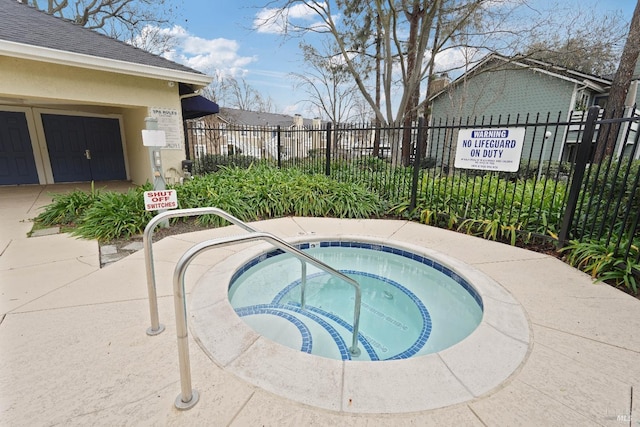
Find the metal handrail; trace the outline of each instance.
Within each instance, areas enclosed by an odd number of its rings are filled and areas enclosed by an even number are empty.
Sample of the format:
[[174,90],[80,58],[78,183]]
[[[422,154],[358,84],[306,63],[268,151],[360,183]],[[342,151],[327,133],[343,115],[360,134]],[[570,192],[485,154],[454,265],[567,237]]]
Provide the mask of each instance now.
[[203,207],[201,208],[177,209],[160,213],[150,220],[145,229],[143,235],[143,242],[147,284],[149,300],[149,305],[151,325],[147,330],[147,334],[151,336],[157,335],[164,331],[165,327],[159,323],[159,316],[158,312],[155,274],[152,248],[153,238],[153,232],[158,224],[170,218],[178,217],[199,216],[209,214],[214,214],[250,232],[259,231],[219,208],[209,207]]
[[195,256],[209,249],[216,247],[257,240],[266,240],[275,246],[305,262],[309,263],[345,281],[354,287],[355,291],[354,317],[353,328],[352,345],[349,351],[354,356],[360,355],[357,338],[359,327],[361,299],[361,292],[360,285],[353,279],[292,246],[283,240],[269,233],[263,232],[252,232],[248,235],[234,236],[205,241],[195,245],[185,252],[176,265],[173,278],[174,302],[176,322],[176,330],[180,370],[181,390],[175,401],[175,406],[179,409],[188,409],[194,406],[199,398],[198,392],[192,389],[189,355],[185,292],[184,280],[187,268]]
[[[153,232],[158,224],[170,218],[176,217],[199,216],[209,214],[214,214],[236,225],[249,232],[259,232],[259,230],[253,228],[239,219],[221,209],[212,207],[203,207],[199,208],[177,209],[160,213],[150,220],[145,229],[143,235],[143,242],[145,263],[151,325],[146,332],[150,336],[158,335],[165,330],[165,326],[159,323],[155,274],[152,245],[153,241]],[[306,266],[305,262],[301,260],[301,307],[305,309],[306,281]]]

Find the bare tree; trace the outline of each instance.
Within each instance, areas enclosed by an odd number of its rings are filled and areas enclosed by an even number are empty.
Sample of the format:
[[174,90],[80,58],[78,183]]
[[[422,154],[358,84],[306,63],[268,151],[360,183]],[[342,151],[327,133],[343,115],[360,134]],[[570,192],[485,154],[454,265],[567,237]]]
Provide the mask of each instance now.
[[563,18],[562,22],[554,22],[549,31],[542,34],[537,34],[525,50],[523,56],[540,60],[581,72],[601,76],[612,74],[616,68],[620,54],[620,49],[628,31],[625,21],[619,12],[607,14],[597,14],[593,11],[583,10],[574,10],[562,11],[559,15]]
[[[577,33],[567,30],[563,35],[562,30],[577,27],[580,15],[560,4],[544,4],[546,9],[535,8],[539,3],[521,0],[375,0],[364,2],[357,0],[339,0],[327,2],[320,0],[271,0],[269,4],[270,15],[263,14],[258,28],[278,28],[287,38],[299,34],[310,34],[325,36],[334,41],[340,52],[345,68],[379,121],[383,125],[415,120],[421,105],[418,98],[431,93],[428,87],[433,80],[434,74],[466,70],[482,57],[493,52],[508,56],[523,52],[534,41],[546,40],[547,34],[558,34],[558,44],[573,49],[574,45],[568,40]],[[409,160],[409,137],[399,139],[403,147],[392,147],[392,161],[396,162]],[[456,55],[467,59],[447,68],[441,65],[447,55]],[[379,69],[380,85],[374,85],[374,72]],[[304,20],[296,20],[303,10],[309,12]],[[568,25],[575,20],[576,26]],[[316,20],[309,19],[310,13]]]
[[265,97],[248,83],[244,78],[238,79],[234,77],[226,77],[222,79],[221,88],[222,95],[220,99],[227,106],[247,111],[264,112],[273,112],[274,106],[271,97]]
[[[429,82],[429,76],[434,70],[433,64],[439,54],[458,49],[463,50],[504,48],[506,44],[513,46],[526,35],[527,31],[540,23],[529,19],[527,29],[522,25],[508,27],[505,23],[515,7],[526,0],[478,0],[474,1],[454,0],[376,0],[369,2],[354,0],[342,0],[334,2],[325,2],[317,0],[274,0],[269,6],[278,5],[270,17],[264,19],[261,25],[268,26],[278,23],[283,32],[289,35],[312,32],[326,35],[336,43],[346,69],[378,120],[382,125],[414,119],[417,115],[423,82]],[[289,14],[293,11],[299,12],[302,7],[314,14],[318,21],[311,24],[296,24]],[[373,75],[378,60],[380,64],[381,94],[379,99],[373,91]],[[400,160],[399,151],[403,151],[402,158],[409,159],[406,137],[404,151],[392,146],[394,163]],[[437,21],[438,33],[434,31]]]
[[215,102],[220,103],[223,96],[223,92],[224,78],[221,73],[215,72],[211,73],[213,77],[212,82],[207,86],[201,90],[201,95],[210,100]]
[[170,32],[158,26],[152,25],[148,25],[142,28],[139,33],[135,33],[136,29],[130,29],[130,36],[124,39],[125,42],[148,52],[159,55],[169,52],[175,49],[177,44],[176,37]]
[[354,116],[359,92],[357,87],[353,84],[350,74],[346,69],[338,49],[326,40],[322,45],[323,52],[308,44],[300,43],[304,56],[304,61],[307,66],[305,73],[291,73],[297,82],[297,87],[303,89],[308,96],[307,101],[320,116],[324,116],[334,123],[342,123],[351,121]]
[[615,70],[615,65],[619,56],[615,50],[615,45],[607,42],[599,38],[593,38],[587,39],[579,37],[573,37],[564,41],[557,45],[550,45],[545,42],[537,42],[531,45],[525,54],[525,57],[529,57],[580,72],[601,76],[612,74]]
[[[130,40],[142,33],[144,28],[148,26],[156,27],[169,25],[171,21],[179,12],[178,8],[173,4],[172,0],[47,0],[43,1],[33,0],[26,0],[26,3],[49,14],[71,20],[77,24],[93,30],[99,31],[112,37],[122,40]],[[150,37],[154,34],[147,34],[145,38],[145,45],[158,47],[164,43],[150,43]]]

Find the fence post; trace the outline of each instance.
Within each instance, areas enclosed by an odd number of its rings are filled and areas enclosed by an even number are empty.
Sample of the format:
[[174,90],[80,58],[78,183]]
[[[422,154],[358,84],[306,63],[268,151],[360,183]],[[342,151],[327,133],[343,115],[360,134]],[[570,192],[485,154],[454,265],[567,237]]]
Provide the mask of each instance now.
[[418,183],[420,170],[421,156],[422,156],[421,149],[423,133],[424,119],[423,117],[420,117],[418,121],[418,128],[415,146],[413,168],[413,173],[411,190],[410,207],[410,211],[412,211],[416,208],[417,200]]
[[558,238],[559,246],[563,247],[567,241],[573,220],[585,173],[586,165],[589,160],[597,118],[600,110],[599,106],[593,106],[589,108],[581,141],[576,154],[574,174],[571,183],[567,203],[564,214],[561,229]]
[[328,121],[327,125],[326,138],[326,148],[325,171],[325,175],[330,177],[331,169],[331,156],[332,134],[332,123]]
[[280,170],[281,166],[281,127],[279,124],[277,127],[277,138],[276,136],[277,144],[277,166]]

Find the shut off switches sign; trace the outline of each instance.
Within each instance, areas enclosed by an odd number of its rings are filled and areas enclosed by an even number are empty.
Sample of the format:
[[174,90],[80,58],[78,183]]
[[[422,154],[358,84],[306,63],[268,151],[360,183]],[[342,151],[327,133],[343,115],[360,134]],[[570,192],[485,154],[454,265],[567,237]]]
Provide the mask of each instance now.
[[509,128],[471,129],[461,129],[459,132],[454,167],[464,169],[487,170],[511,172],[518,172],[524,142],[525,127]]
[[148,191],[144,192],[145,211],[151,211],[163,209],[174,209],[178,207],[177,192],[176,190],[157,190],[153,191]]

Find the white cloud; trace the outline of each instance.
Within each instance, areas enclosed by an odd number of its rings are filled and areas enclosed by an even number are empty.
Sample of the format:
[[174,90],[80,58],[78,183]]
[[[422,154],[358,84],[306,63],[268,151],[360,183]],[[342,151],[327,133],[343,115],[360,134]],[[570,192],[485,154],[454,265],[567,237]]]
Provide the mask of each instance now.
[[272,34],[285,34],[288,30],[288,21],[283,10],[266,8],[257,13],[252,25],[259,33]]
[[523,0],[485,0],[480,6],[486,9],[493,9],[507,7],[512,7],[524,5],[528,3]]
[[254,56],[241,56],[240,51],[240,46],[237,41],[223,38],[207,39],[192,35],[179,25],[171,28],[149,28],[148,31],[153,32],[171,39],[171,48],[163,54],[165,58],[203,72],[211,74],[215,73],[225,76],[241,76],[247,72],[246,67],[258,59]]
[[[288,8],[283,9],[273,8],[265,8],[258,12],[253,22],[253,26],[259,33],[272,34],[285,34],[296,27],[301,27],[318,29],[324,27],[324,23],[312,22],[318,18],[317,12],[310,5],[298,3]],[[326,3],[322,3],[313,6],[316,8],[326,8]]]
[[[435,67],[435,72],[439,73],[444,72],[449,73],[450,77],[454,77],[450,74],[460,74],[459,73],[479,60],[484,54],[476,49],[472,48],[457,47],[443,50],[436,54]],[[428,61],[428,54],[426,59]]]
[[[294,19],[313,20],[316,16],[316,12],[307,5],[305,4],[296,4],[288,9],[288,16]],[[320,3],[313,7],[317,7],[326,8],[326,3]]]

